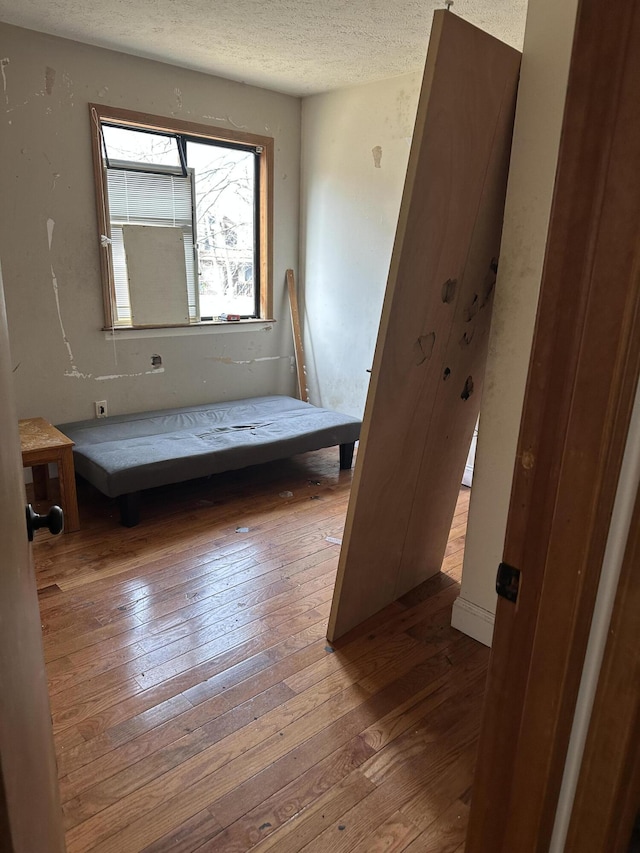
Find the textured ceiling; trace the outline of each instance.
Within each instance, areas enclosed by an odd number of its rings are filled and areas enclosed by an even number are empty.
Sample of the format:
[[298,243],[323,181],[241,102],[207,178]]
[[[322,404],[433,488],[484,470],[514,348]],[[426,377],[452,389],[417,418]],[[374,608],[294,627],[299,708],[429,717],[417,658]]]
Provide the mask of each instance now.
[[[205,72],[296,95],[305,95],[421,70],[424,63],[433,9],[444,8],[444,3],[433,0],[235,0],[18,0],[0,0],[0,21]],[[455,0],[454,12],[517,48],[521,48],[527,0]]]

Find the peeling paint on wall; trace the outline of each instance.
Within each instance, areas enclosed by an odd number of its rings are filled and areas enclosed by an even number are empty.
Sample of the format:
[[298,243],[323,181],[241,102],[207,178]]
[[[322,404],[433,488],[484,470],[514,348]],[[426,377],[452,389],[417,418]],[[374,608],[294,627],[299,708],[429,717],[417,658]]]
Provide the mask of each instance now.
[[53,67],[47,66],[45,70],[45,90],[47,95],[51,96],[53,89],[55,85],[56,71]]
[[55,226],[55,222],[53,219],[49,218],[47,222],[48,242],[49,252],[51,252],[52,244],[53,231]]
[[111,380],[135,378],[147,375],[155,375],[166,372],[164,368],[159,368],[157,369],[144,371],[133,373],[128,373],[96,376],[94,381],[107,381]]
[[66,335],[62,318],[59,296],[59,289],[57,279],[52,264],[50,268],[51,272],[52,282],[56,304],[57,312],[63,341],[67,350],[70,361],[74,370],[77,370],[74,364],[74,359],[69,340]]
[[[214,88],[196,72],[180,71],[143,60],[17,28],[0,46],[0,113],[14,109],[4,117],[5,134],[16,156],[11,164],[5,163],[4,182],[12,191],[3,200],[11,210],[4,275],[16,283],[9,300],[14,366],[23,361],[16,374],[19,417],[27,417],[39,401],[52,423],[78,420],[93,414],[93,401],[108,398],[109,413],[188,405],[195,400],[246,397],[262,393],[286,393],[294,387],[287,361],[248,364],[228,371],[209,360],[212,355],[245,360],[291,352],[290,335],[285,323],[247,322],[166,330],[104,330],[99,266],[68,250],[68,238],[95,216],[95,201],[85,192],[91,179],[91,151],[83,148],[81,179],[73,180],[77,151],[62,139],[72,123],[87,124],[86,100],[120,105],[132,78],[149,102],[177,109],[175,87],[180,87],[184,113],[193,108],[194,117],[215,106],[215,118],[228,116],[241,126],[251,114],[257,133],[266,125],[282,123],[282,138],[277,137],[279,172],[289,172],[297,185],[298,176],[300,106],[299,100],[217,80]],[[277,195],[275,213],[279,221],[294,222],[299,200],[298,185]],[[287,227],[274,236],[276,257],[293,257],[297,249],[296,229]],[[42,307],[37,342],[28,330],[34,304]],[[36,225],[35,237],[21,234],[20,223],[23,219]],[[35,274],[15,278],[27,257]],[[74,118],[76,82],[82,116]],[[164,365],[151,365],[151,355],[160,352]],[[231,127],[225,118],[208,124]],[[279,321],[283,307],[276,298],[276,315]],[[36,343],[44,358],[32,358]],[[59,209],[65,202],[64,223]],[[41,370],[43,359],[50,369]],[[257,335],[268,330],[269,338]]]
[[283,359],[289,359],[290,355],[282,355],[280,356],[273,356],[263,357],[247,360],[234,360],[229,357],[212,357],[212,361],[230,365],[249,365],[254,363],[272,361]]
[[92,374],[86,374],[81,372],[73,365],[71,371],[65,371],[64,376],[67,377],[81,379],[88,379],[92,378]]
[[127,373],[95,376],[91,373],[84,373],[78,370],[76,366],[72,364],[72,370],[65,371],[64,376],[72,378],[99,381],[103,381],[136,378],[148,375],[155,375],[160,373],[164,373],[164,368],[133,373]]

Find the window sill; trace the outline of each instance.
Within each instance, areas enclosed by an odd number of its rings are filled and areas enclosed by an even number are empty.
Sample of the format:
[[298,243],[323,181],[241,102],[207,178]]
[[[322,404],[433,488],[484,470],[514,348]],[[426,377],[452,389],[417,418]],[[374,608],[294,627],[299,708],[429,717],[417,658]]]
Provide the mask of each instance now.
[[144,328],[123,327],[103,328],[106,340],[116,340],[169,337],[191,335],[223,334],[233,332],[242,332],[269,331],[276,321],[272,319],[249,319],[237,321],[207,321],[187,326]]

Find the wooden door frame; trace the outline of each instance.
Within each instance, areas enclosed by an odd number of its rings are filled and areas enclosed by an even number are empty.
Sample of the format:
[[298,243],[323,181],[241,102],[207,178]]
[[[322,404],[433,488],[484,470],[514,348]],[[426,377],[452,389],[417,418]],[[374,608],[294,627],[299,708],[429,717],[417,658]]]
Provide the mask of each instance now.
[[579,776],[567,838],[566,849],[590,853],[626,853],[640,801],[640,657],[638,627],[640,620],[640,490],[638,490],[612,616]]
[[518,446],[503,560],[521,571],[517,604],[499,598],[467,842],[467,853],[548,851],[605,548],[640,367],[640,116],[632,83],[640,73],[640,4],[612,6],[604,0],[580,0],[578,11],[544,269]]

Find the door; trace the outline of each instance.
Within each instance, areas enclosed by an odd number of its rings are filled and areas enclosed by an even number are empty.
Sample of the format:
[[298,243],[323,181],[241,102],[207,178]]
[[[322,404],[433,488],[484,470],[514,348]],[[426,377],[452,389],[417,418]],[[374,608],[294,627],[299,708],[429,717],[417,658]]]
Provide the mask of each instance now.
[[0,479],[0,509],[3,520],[0,536],[2,559],[0,563],[0,849],[9,853],[63,853],[65,849],[63,837],[49,703],[42,647],[41,627],[32,557],[25,523],[25,499],[16,412],[13,398],[12,375],[2,280],[0,271]]
[[602,851],[628,853],[632,827],[640,811],[640,570],[640,490],[637,490],[618,586],[587,734],[573,804],[565,849],[591,853]]
[[[518,446],[503,558],[516,572],[517,601],[499,598],[470,817],[466,853],[546,853],[549,849],[588,638],[640,368],[640,112],[637,88],[640,77],[640,3],[621,4],[614,16],[607,0],[581,0],[578,10],[544,270]],[[627,733],[636,731],[634,696],[628,701]],[[618,763],[631,776],[639,767]],[[607,776],[609,789],[620,778],[615,773]],[[565,850],[592,850],[580,845]]]
[[480,404],[499,251],[520,59],[517,51],[446,10],[435,13],[389,275],[342,546],[328,634],[332,641],[440,570]]

